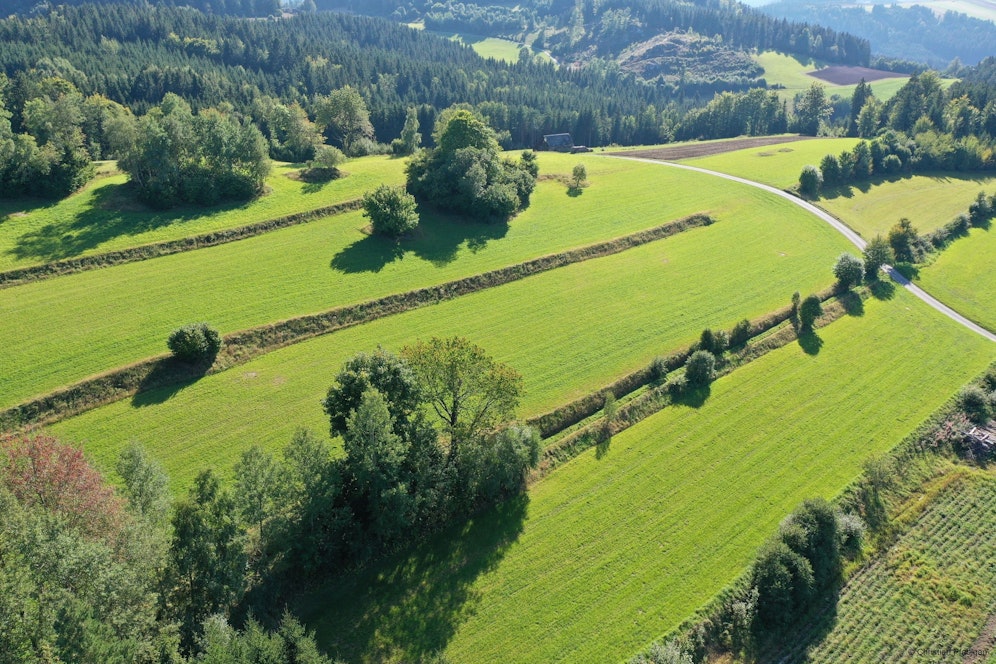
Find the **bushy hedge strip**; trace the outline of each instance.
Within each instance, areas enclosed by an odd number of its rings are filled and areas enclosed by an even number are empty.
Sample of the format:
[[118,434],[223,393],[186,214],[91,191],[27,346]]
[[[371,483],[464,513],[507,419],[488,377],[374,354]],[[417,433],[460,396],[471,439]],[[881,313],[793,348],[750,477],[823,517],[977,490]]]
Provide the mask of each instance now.
[[0,288],[4,288],[55,277],[154,258],[218,245],[248,238],[265,233],[358,209],[362,206],[362,199],[355,199],[308,211],[271,219],[240,227],[220,230],[176,240],[160,242],[116,251],[51,262],[41,265],[0,272]]
[[[539,258],[485,273],[437,285],[330,310],[322,313],[294,318],[230,334],[224,337],[224,348],[206,373],[215,373],[246,362],[259,355],[293,343],[355,325],[508,283],[563,266],[614,254],[697,227],[711,225],[715,221],[706,214],[695,214],[653,228],[597,244]],[[0,430],[36,423],[50,423],[126,397],[136,393],[195,378],[205,373],[203,368],[192,371],[157,357],[79,383],[0,412]]]

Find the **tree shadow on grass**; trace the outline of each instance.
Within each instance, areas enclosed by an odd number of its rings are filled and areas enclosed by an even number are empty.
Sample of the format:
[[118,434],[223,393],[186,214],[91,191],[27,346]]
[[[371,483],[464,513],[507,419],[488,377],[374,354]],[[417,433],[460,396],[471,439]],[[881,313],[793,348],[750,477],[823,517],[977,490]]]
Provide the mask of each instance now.
[[824,641],[838,623],[838,604],[840,597],[840,587],[836,586],[822,591],[815,601],[815,605],[811,610],[797,618],[792,626],[768,635],[759,646],[756,660],[757,664],[773,664],[777,662],[798,661],[805,659],[804,655]]
[[838,296],[838,300],[844,309],[845,313],[850,316],[859,317],[864,315],[864,306],[863,301],[859,295],[852,291],[848,291]]
[[441,533],[413,551],[393,557],[330,583],[302,600],[302,606],[296,611],[316,633],[319,644],[325,651],[350,661],[422,661],[443,650],[466,618],[474,613],[482,594],[473,586],[478,577],[494,569],[521,534],[529,499],[522,494]]
[[822,347],[824,342],[813,329],[800,331],[798,337],[798,344],[807,355],[817,355]]
[[879,300],[890,300],[895,296],[896,288],[892,282],[881,279],[879,279],[869,284],[869,289],[873,297]]
[[172,357],[167,357],[158,361],[153,368],[142,381],[137,391],[132,398],[132,407],[142,407],[161,404],[165,402],[187,387],[191,386],[203,377],[212,366],[213,360],[191,364],[179,361]]
[[9,253],[21,260],[33,260],[52,261],[74,257],[121,236],[133,236],[149,231],[219,213],[246,207],[248,202],[235,202],[209,207],[194,207],[190,206],[163,211],[153,210],[137,202],[133,188],[127,184],[105,184],[89,194],[92,198],[89,206],[70,221],[48,224],[21,236]]
[[673,403],[689,407],[698,409],[704,404],[711,394],[711,387],[708,385],[693,389],[687,389],[679,396],[673,399]]
[[453,262],[462,246],[474,253],[485,248],[489,242],[502,239],[508,234],[508,222],[485,223],[437,213],[420,211],[419,227],[411,234],[396,240],[376,235],[368,235],[340,251],[331,261],[330,268],[347,273],[378,272],[391,262],[402,259],[409,253],[440,267]]

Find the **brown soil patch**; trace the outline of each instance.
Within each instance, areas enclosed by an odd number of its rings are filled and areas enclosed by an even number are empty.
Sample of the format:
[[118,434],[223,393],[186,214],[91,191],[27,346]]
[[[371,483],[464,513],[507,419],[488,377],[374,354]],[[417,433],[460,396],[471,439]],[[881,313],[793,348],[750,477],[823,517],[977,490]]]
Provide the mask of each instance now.
[[722,141],[713,141],[647,150],[629,151],[617,154],[619,156],[645,158],[666,161],[672,161],[712,155],[733,151],[811,139],[814,137],[794,136],[777,136],[753,137]]
[[891,78],[904,78],[909,77],[905,74],[862,67],[840,66],[832,66],[807,74],[813,77],[837,85],[851,85],[859,83],[863,79],[867,82]]

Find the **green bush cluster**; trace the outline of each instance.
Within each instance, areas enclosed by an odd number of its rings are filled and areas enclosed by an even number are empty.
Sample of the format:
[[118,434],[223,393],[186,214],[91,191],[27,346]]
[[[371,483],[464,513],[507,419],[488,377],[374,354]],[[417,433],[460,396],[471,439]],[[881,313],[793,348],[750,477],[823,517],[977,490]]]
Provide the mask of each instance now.
[[222,341],[219,332],[205,323],[198,323],[184,326],[173,331],[169,336],[167,342],[168,348],[177,359],[190,363],[197,363],[213,359],[221,349]]

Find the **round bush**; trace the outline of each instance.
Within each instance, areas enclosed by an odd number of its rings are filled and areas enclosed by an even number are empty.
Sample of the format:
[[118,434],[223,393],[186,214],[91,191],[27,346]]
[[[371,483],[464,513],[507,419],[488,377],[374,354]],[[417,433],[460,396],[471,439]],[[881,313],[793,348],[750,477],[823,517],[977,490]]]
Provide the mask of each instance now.
[[813,197],[818,196],[823,183],[823,178],[820,171],[817,167],[810,165],[806,165],[803,169],[800,175],[799,182],[799,192],[806,196]]
[[700,350],[695,352],[691,355],[686,363],[685,378],[689,387],[694,388],[701,387],[709,384],[713,379],[715,375],[715,357],[711,352]]
[[214,358],[221,349],[222,341],[218,332],[205,323],[197,323],[178,328],[171,333],[167,342],[167,346],[176,358],[186,362],[197,362]]
[[416,228],[419,222],[415,198],[401,187],[392,187],[388,185],[381,185],[375,190],[364,194],[363,203],[364,215],[370,219],[372,228],[375,233],[394,237],[399,236]]
[[959,397],[961,408],[972,421],[979,424],[983,424],[987,421],[991,414],[991,409],[989,397],[982,388],[972,385],[965,388],[960,392]]

